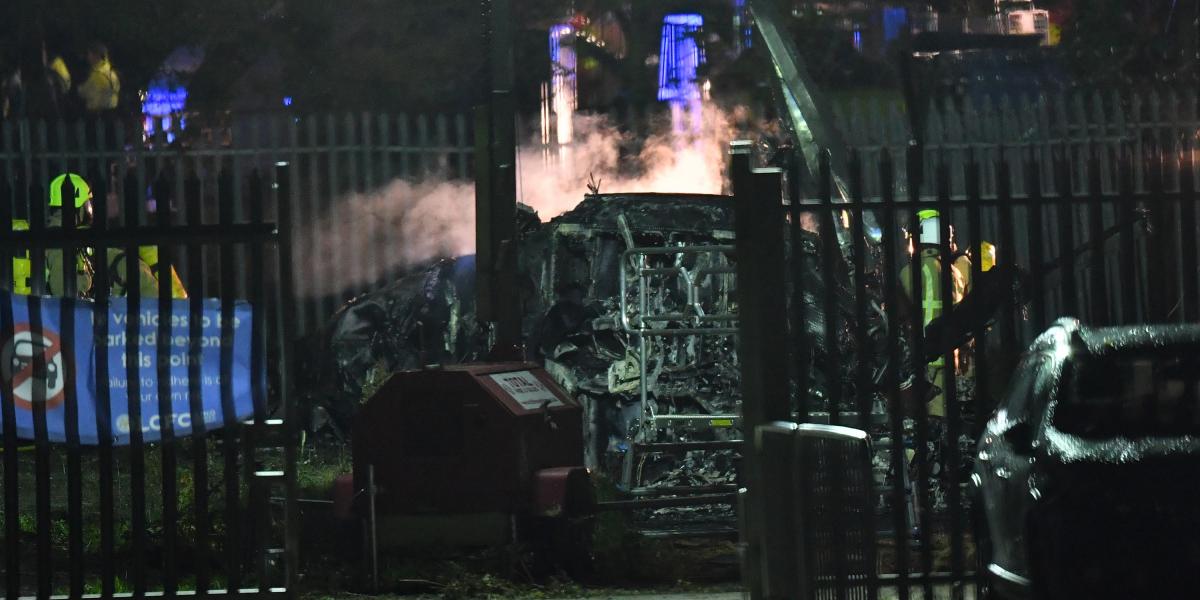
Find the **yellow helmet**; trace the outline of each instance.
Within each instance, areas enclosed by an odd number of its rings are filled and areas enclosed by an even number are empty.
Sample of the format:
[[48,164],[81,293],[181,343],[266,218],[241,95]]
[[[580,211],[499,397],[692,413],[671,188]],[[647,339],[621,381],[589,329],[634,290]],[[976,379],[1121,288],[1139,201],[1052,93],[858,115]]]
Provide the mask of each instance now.
[[62,198],[62,187],[67,178],[70,177],[70,182],[75,194],[74,203],[74,208],[81,208],[85,206],[91,198],[91,190],[85,179],[74,173],[63,173],[54,178],[50,184],[49,197],[49,206],[54,207],[60,207],[63,205]]
[[940,216],[938,210],[928,209],[918,211],[917,215],[919,223],[919,243],[934,245],[941,243]]

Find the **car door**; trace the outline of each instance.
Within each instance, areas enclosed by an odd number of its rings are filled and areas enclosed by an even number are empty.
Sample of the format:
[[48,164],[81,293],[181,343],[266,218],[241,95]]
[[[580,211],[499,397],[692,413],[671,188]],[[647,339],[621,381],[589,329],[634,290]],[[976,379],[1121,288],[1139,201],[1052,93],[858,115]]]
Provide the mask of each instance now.
[[1042,352],[1032,352],[1022,357],[1005,397],[986,425],[978,447],[974,480],[979,489],[991,545],[989,554],[991,563],[1012,574],[1026,577],[1024,513],[1031,499],[1028,484],[1034,455],[1032,446],[1045,397],[1047,372],[1051,358]]

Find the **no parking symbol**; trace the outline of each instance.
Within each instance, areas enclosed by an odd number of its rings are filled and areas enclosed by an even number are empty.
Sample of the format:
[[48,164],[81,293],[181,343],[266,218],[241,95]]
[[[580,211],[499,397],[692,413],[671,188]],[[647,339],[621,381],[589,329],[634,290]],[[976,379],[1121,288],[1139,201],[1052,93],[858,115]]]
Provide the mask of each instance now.
[[65,394],[65,359],[58,334],[43,326],[38,332],[32,331],[28,323],[17,323],[14,328],[13,337],[5,343],[0,351],[0,373],[6,386],[12,390],[15,406],[29,411],[33,408],[35,392],[38,400],[44,402],[46,410],[51,410],[62,404]]

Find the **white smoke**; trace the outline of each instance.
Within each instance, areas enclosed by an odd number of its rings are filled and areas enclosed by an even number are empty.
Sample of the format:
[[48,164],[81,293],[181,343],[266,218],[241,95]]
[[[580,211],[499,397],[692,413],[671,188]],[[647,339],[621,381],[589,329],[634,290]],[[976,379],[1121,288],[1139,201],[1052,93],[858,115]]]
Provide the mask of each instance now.
[[[395,180],[366,194],[352,194],[335,200],[334,209],[300,232],[295,255],[301,295],[325,295],[366,286],[404,268],[436,257],[465,255],[475,252],[474,185],[469,182],[446,180],[409,181]],[[734,136],[728,115],[714,108],[705,106],[698,133],[674,134],[666,123],[637,144],[604,116],[576,116],[574,145],[560,148],[557,156],[544,156],[543,146],[525,145],[518,152],[518,200],[535,209],[544,222],[575,207],[589,191],[589,183],[598,183],[601,193],[627,192],[721,193],[725,187],[727,142]],[[622,157],[622,148],[641,146],[636,155]]]
[[522,151],[519,156],[518,194],[520,201],[534,208],[545,221],[573,208],[588,194],[588,183],[597,182],[601,193],[636,192],[720,194],[725,186],[727,144],[734,137],[727,114],[712,107],[705,107],[702,117],[700,131],[696,134],[674,134],[667,122],[647,137],[636,155],[621,158],[621,149],[632,141],[604,116],[577,116],[575,124],[575,144],[560,149],[559,156],[546,160],[537,149]]

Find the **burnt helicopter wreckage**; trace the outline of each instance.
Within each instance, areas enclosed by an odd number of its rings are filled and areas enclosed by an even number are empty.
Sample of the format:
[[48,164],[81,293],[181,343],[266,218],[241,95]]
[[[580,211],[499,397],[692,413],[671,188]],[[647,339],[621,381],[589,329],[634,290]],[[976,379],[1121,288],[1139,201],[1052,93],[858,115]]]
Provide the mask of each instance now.
[[[734,485],[737,441],[741,440],[739,370],[735,339],[737,311],[732,200],[724,196],[673,194],[588,194],[576,208],[542,224],[528,207],[518,211],[519,243],[517,285],[526,358],[540,364],[585,408],[585,463],[625,488],[715,489]],[[311,388],[327,390],[320,402],[336,423],[347,423],[357,404],[391,372],[437,364],[451,364],[485,359],[486,335],[475,319],[474,256],[442,259],[415,270],[381,290],[354,299],[337,312],[320,345],[331,349]],[[868,361],[877,389],[888,366],[886,317],[875,285],[869,285],[868,347],[856,348],[857,325],[850,271],[840,254],[826,261],[817,234],[803,231],[795,257],[799,257],[804,323],[793,329],[808,340],[810,370],[806,389],[792,392],[809,396],[809,406],[828,408],[826,397],[847,399],[837,410],[844,415],[856,412],[857,356]],[[825,341],[826,284],[837,285],[838,352],[828,353]],[[682,444],[683,452],[637,452],[639,445]],[[872,390],[879,422],[887,421],[881,390]],[[829,394],[833,386],[841,386],[841,394]],[[832,276],[824,272],[826,263],[834,268]]]

